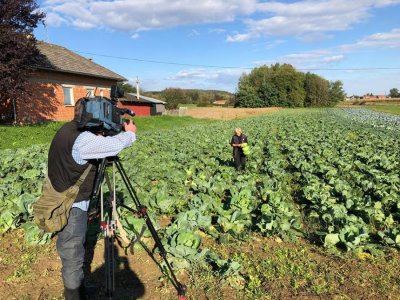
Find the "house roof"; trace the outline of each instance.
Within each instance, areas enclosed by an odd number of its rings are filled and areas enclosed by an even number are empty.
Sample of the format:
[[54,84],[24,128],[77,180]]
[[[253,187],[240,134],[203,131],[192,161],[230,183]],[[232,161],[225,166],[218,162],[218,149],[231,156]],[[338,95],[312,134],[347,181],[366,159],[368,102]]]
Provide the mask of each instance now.
[[32,65],[34,68],[75,74],[84,75],[109,79],[113,79],[119,81],[124,81],[128,79],[100,65],[95,63],[90,59],[86,58],[71,51],[66,48],[61,46],[39,41],[37,45],[41,55]]
[[216,105],[224,105],[229,101],[225,100],[216,100],[218,101],[214,101],[213,104]]
[[165,104],[166,102],[153,98],[145,96],[140,95],[138,100],[136,93],[126,93],[125,99],[121,100],[124,101],[133,102],[148,103],[161,104]]

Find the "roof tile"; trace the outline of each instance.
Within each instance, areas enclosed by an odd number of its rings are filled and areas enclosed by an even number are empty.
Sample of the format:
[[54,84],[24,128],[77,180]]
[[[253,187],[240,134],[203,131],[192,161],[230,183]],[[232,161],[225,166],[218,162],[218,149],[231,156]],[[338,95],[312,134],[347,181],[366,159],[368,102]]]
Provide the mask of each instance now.
[[114,79],[120,81],[128,80],[120,75],[100,65],[95,63],[91,60],[73,52],[64,47],[44,42],[38,42],[37,45],[41,55],[32,65],[34,68],[43,69],[76,74],[86,75],[110,79]]

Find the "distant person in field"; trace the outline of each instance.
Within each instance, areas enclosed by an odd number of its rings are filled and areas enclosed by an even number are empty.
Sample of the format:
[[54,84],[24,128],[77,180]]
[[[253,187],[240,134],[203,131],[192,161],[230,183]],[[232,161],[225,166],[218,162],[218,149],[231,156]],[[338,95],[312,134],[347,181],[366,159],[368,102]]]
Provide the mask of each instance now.
[[235,128],[234,135],[232,136],[231,143],[230,143],[233,148],[233,154],[234,164],[237,171],[243,170],[244,172],[246,165],[246,156],[243,152],[242,145],[243,143],[247,143],[247,137],[244,133],[243,135],[241,128]]

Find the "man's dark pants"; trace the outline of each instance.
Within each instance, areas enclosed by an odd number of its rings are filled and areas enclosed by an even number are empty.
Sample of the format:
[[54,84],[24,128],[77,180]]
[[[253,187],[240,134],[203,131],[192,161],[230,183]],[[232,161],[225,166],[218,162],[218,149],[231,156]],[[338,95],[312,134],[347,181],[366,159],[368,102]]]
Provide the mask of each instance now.
[[84,275],[83,270],[83,266],[85,255],[85,241],[87,226],[87,212],[77,208],[72,208],[68,219],[68,223],[62,231],[58,233],[58,237],[56,245],[58,253],[62,261],[62,278],[66,289],[74,290],[80,288],[83,283]]
[[245,170],[246,164],[246,157],[245,155],[240,153],[238,151],[234,153],[234,162],[236,170]]

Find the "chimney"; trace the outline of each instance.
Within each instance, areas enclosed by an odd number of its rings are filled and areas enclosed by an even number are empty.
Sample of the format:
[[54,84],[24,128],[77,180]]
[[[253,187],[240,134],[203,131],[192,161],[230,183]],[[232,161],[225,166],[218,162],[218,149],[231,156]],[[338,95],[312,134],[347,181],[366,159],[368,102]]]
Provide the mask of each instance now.
[[139,80],[137,76],[136,86],[137,94],[136,94],[138,101],[140,97],[140,95]]

